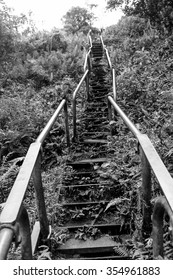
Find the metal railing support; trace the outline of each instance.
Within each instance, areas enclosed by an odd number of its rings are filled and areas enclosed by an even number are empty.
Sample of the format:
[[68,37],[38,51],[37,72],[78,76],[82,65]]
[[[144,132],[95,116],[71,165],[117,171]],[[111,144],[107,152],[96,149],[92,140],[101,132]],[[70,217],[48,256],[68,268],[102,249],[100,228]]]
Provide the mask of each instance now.
[[77,98],[73,99],[73,105],[72,103],[73,109],[73,141],[75,141],[77,135],[76,122],[76,99]]
[[151,203],[151,170],[150,165],[143,150],[142,150],[141,146],[139,147],[141,159],[142,173],[142,189],[141,198],[142,212],[143,218],[142,225],[142,229],[143,235],[145,232],[145,237],[149,235],[150,235],[152,226],[151,216],[152,212]]
[[[112,107],[110,102],[108,98],[108,115],[109,123],[112,119]],[[109,95],[108,94],[108,96],[109,96]]]
[[86,89],[87,97],[87,101],[91,100],[90,99],[89,92],[89,71],[88,73],[85,80],[86,84]]
[[92,68],[90,56],[91,50],[91,48],[89,52],[88,51],[87,63],[89,72],[91,72],[91,66]]
[[0,225],[0,260],[4,260],[7,258],[8,252],[12,243],[14,236],[15,238],[15,242],[17,247],[21,242],[21,259],[26,260],[31,260],[32,258],[31,233],[30,235],[30,224],[28,214],[26,209],[22,205],[20,209],[20,213],[19,214],[18,219],[14,224],[8,223],[4,223]]
[[13,239],[14,233],[13,229],[3,227],[5,228],[1,229],[0,230],[0,260],[5,260],[7,257],[9,249],[11,245]]
[[162,257],[164,257],[163,244],[163,223],[164,213],[166,212],[168,215],[170,219],[171,228],[173,228],[173,213],[165,197],[161,196],[163,197],[159,197],[155,203],[153,213],[152,219],[153,225],[152,235],[153,239],[153,258],[156,259],[157,259],[159,255]]
[[30,224],[28,214],[26,209],[22,205],[21,213],[18,220],[19,226],[19,238],[21,238],[21,253],[22,257],[20,257],[24,260],[32,260],[32,250],[31,241]]
[[41,229],[41,232],[43,239],[46,239],[49,233],[49,225],[46,212],[46,208],[45,204],[43,188],[42,184],[41,171],[41,154],[39,153],[32,173],[33,181],[35,189],[36,195],[36,200],[38,212]]
[[112,71],[113,85],[113,97],[116,102],[117,97],[116,86],[116,81],[115,70],[113,67]]
[[[110,123],[112,120],[112,107],[110,102],[108,98],[108,118]],[[110,132],[112,136],[113,134],[112,127],[110,124]],[[108,96],[109,96],[109,95],[108,94]]]
[[[112,84],[113,88],[113,98],[116,103],[117,98],[116,83],[115,69],[113,67],[112,72],[112,78],[113,86]],[[114,114],[114,120],[117,120],[117,112],[114,108],[113,112]]]
[[66,99],[66,103],[64,105],[64,110],[65,124],[66,136],[67,146],[70,147],[70,135],[69,130],[68,115],[67,101]]

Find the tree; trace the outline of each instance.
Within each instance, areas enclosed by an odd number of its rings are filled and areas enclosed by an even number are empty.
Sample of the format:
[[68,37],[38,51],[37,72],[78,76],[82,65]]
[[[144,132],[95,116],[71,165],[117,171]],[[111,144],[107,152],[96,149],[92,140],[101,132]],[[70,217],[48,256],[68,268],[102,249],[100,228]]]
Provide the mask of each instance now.
[[64,29],[69,33],[76,34],[74,33],[82,32],[85,34],[89,33],[88,32],[91,27],[92,23],[95,18],[93,13],[88,11],[87,9],[79,7],[73,7],[63,16],[62,20],[64,24]]
[[173,26],[173,1],[171,0],[107,0],[107,9],[114,10],[112,9],[122,8],[125,14],[129,16],[130,15],[137,15],[145,18],[150,20],[151,23],[155,25],[161,29],[167,30],[171,33]]

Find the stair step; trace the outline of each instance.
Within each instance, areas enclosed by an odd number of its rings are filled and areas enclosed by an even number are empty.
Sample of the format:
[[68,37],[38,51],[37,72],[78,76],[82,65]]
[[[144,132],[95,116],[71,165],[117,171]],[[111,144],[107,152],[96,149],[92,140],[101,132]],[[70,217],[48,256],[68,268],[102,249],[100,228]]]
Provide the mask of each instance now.
[[124,226],[123,226],[120,224],[96,224],[86,223],[86,222],[82,224],[73,225],[69,225],[58,227],[57,226],[57,230],[67,230],[67,229],[71,232],[75,232],[77,230],[81,228],[88,227],[97,228],[103,233],[107,233],[109,231],[112,235],[116,235],[121,237],[122,238],[126,239],[129,238],[130,230],[130,226],[131,225],[127,224]]
[[[87,258],[86,256],[86,258],[80,257],[80,260],[130,260],[130,257],[128,255],[124,256],[118,255],[108,255],[104,256],[100,256]],[[75,260],[75,258],[72,259]]]
[[97,53],[103,53],[103,52],[102,48],[98,47],[97,48],[93,48],[92,50],[92,54]]
[[98,163],[102,163],[108,160],[107,158],[95,158],[91,159],[86,159],[78,161],[72,162],[67,162],[67,165],[73,165],[71,166],[76,165],[80,165],[89,163],[90,164]]
[[99,134],[99,136],[102,135],[110,135],[110,133],[106,132],[85,132],[81,135],[83,136],[84,135],[94,135],[95,137],[96,139]]
[[[93,102],[88,102],[87,107],[85,108],[90,108],[95,107],[93,108],[97,107],[101,107],[101,106],[105,108],[106,107],[107,109],[107,102],[106,101],[96,102],[91,101]],[[99,92],[98,93],[99,95]]]
[[61,188],[70,188],[68,187],[73,188],[80,188],[80,187],[82,188],[87,187],[85,188],[90,187],[101,187],[99,186],[106,187],[107,187],[111,184],[109,183],[101,183],[99,184],[95,183],[97,184],[91,183],[89,184],[84,184],[80,185],[82,184],[72,185],[60,185]]
[[83,141],[84,143],[93,144],[98,144],[96,143],[100,144],[98,143],[103,144],[107,144],[107,140],[99,139],[84,139]]
[[83,202],[67,203],[61,203],[60,206],[65,207],[81,207],[90,205],[94,205],[103,204],[103,205],[110,202],[111,201],[107,201],[103,200],[101,201],[91,201]]
[[69,254],[79,254],[98,253],[106,253],[114,252],[113,248],[117,245],[117,242],[113,241],[109,236],[103,236],[98,239],[94,240],[88,239],[86,241],[80,240],[74,238],[67,240],[65,244],[59,246],[58,250],[60,251],[58,252]]
[[104,57],[102,56],[98,55],[100,56],[95,56],[95,53],[92,58],[92,59],[96,60],[94,59],[100,59]]
[[[82,118],[81,120],[93,120],[94,119],[94,121],[98,121],[98,120],[95,119],[95,117],[84,117],[84,118]],[[101,118],[101,120],[108,120],[108,118],[105,117]],[[100,121],[100,120],[99,121]]]

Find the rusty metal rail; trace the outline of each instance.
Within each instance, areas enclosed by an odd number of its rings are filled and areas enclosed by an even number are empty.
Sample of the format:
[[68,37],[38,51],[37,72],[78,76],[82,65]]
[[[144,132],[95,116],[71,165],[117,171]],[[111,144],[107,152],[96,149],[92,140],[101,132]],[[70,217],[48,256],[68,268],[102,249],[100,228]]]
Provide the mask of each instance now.
[[[41,148],[44,141],[58,117],[62,109],[64,108],[67,143],[69,147],[70,142],[68,122],[67,101],[63,99],[55,112],[43,130],[40,134],[35,142],[31,144],[13,186],[2,211],[0,218],[0,259],[4,259],[6,258],[14,236],[15,236],[15,239],[19,239],[19,243],[21,242],[22,259],[32,259],[32,250],[30,228],[28,215],[26,209],[24,209],[23,204],[24,198],[31,176],[33,179],[36,195],[37,208],[38,212],[40,227],[35,228],[41,232],[33,235],[38,237],[41,233],[42,239],[46,240],[49,233],[49,225],[47,217],[44,196],[41,175]],[[32,240],[36,244],[36,240]]]

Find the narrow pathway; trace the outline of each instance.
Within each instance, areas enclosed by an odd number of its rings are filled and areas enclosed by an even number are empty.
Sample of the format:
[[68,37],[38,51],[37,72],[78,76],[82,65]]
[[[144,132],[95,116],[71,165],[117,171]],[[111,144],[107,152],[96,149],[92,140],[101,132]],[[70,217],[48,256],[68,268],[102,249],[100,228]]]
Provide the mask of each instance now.
[[110,130],[108,118],[107,95],[109,91],[109,86],[106,80],[107,72],[105,68],[105,62],[101,43],[95,42],[92,47],[92,69],[90,79],[90,97],[87,102],[83,116],[80,122],[80,134],[75,145],[75,153],[72,160],[67,163],[67,167],[60,190],[59,201],[63,218],[59,220],[59,224],[56,225],[56,232],[65,232],[68,238],[64,244],[60,245],[57,249],[59,254],[64,258],[71,259],[71,258],[88,259],[129,259],[128,253],[124,249],[122,241],[129,237],[129,225],[122,225],[118,215],[116,215],[116,207],[110,207],[107,211],[107,206],[112,199],[118,197],[120,194],[117,187],[106,178],[100,171],[100,166],[105,167],[115,152],[108,148],[107,139],[110,134]]

